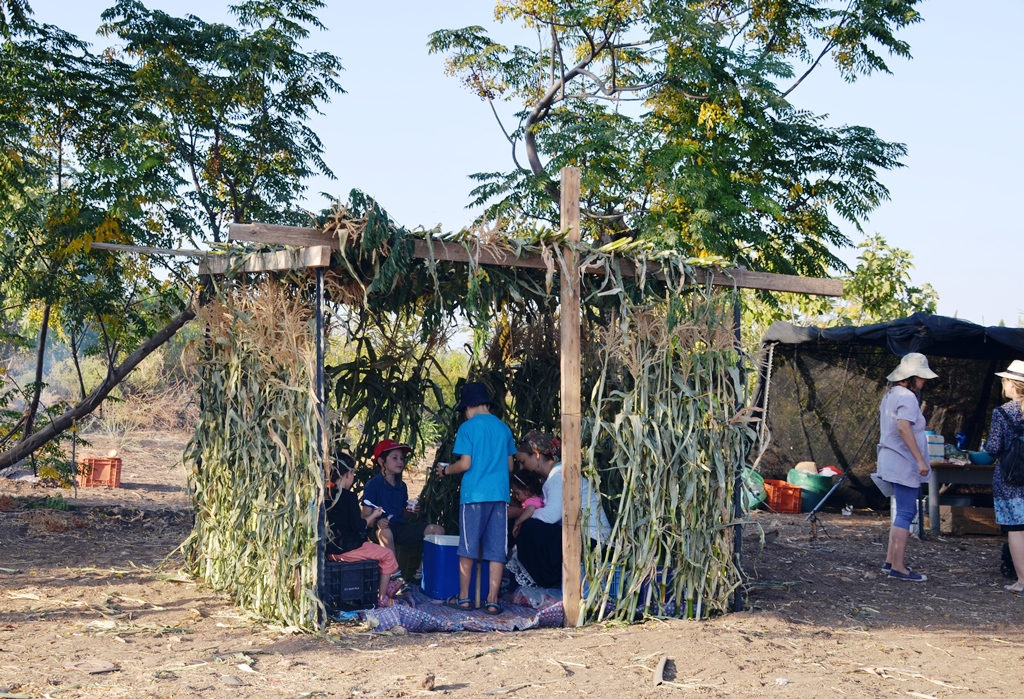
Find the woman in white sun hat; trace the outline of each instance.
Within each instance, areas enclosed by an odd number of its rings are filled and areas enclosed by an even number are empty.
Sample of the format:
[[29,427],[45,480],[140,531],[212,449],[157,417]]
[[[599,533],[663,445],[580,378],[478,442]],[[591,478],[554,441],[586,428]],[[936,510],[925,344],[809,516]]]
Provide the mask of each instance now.
[[[1024,486],[1010,485],[1004,481],[1002,470],[997,462],[993,475],[993,496],[996,521],[1007,534],[1010,552],[1018,578],[1015,584],[1005,586],[1006,590],[1024,595]],[[998,457],[1006,453],[1010,442],[1024,427],[1024,414],[1021,409],[1024,398],[1024,361],[1014,360],[1004,372],[995,372],[1002,380],[1002,393],[1009,401],[994,410],[991,419],[987,449],[989,453]]]
[[905,556],[911,522],[915,516],[918,493],[922,482],[930,475],[930,469],[925,432],[926,421],[920,406],[920,391],[927,380],[937,378],[937,374],[930,369],[927,358],[919,353],[909,353],[902,358],[900,364],[887,378],[889,386],[880,406],[880,439],[877,450],[877,472],[879,477],[892,486],[896,504],[896,514],[890,529],[887,557],[882,569],[890,578],[918,582],[926,581],[926,576],[911,570],[905,563]]

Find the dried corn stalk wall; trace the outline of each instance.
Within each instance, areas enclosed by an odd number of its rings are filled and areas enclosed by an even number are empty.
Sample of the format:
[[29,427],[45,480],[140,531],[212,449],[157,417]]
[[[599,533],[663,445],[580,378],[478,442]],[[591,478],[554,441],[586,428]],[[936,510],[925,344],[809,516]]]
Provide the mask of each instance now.
[[196,517],[194,531],[186,546],[186,557],[192,573],[204,579],[213,589],[229,592],[240,607],[261,617],[307,629],[316,628],[318,612],[317,581],[317,521],[325,481],[317,450],[317,415],[314,391],[315,365],[315,336],[309,300],[293,287],[270,279],[257,283],[233,285],[219,293],[199,314],[206,334],[194,351],[201,378],[201,412],[197,430],[185,453]]
[[671,315],[662,307],[631,308],[602,332],[601,378],[595,388],[585,432],[590,440],[584,456],[584,474],[605,495],[609,510],[615,513],[609,546],[584,552],[584,567],[589,583],[581,614],[599,620],[609,615],[629,620],[639,611],[660,615],[702,617],[725,610],[741,578],[733,557],[731,526],[733,483],[738,466],[744,464],[753,434],[747,425],[732,422],[745,388],[726,305],[707,294],[685,307],[677,300]]

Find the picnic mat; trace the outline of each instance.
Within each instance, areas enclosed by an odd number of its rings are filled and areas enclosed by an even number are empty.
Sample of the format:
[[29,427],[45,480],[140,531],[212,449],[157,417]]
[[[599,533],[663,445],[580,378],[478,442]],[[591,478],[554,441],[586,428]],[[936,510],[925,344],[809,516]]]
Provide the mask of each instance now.
[[514,631],[542,627],[557,627],[563,624],[563,610],[561,600],[538,609],[502,600],[503,612],[497,615],[489,615],[482,610],[462,610],[446,606],[443,600],[434,600],[417,587],[413,587],[398,598],[392,607],[364,611],[367,620],[377,620],[376,630],[385,631],[400,626],[411,632],[500,631]]

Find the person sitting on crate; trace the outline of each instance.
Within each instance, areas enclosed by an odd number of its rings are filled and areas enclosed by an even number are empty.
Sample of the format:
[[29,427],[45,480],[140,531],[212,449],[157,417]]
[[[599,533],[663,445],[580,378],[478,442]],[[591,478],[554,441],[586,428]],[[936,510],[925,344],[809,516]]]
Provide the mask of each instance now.
[[328,484],[327,501],[327,516],[329,532],[327,547],[327,558],[331,561],[352,562],[373,560],[377,562],[380,574],[380,586],[378,592],[378,606],[383,607],[392,606],[394,597],[402,590],[404,584],[394,552],[386,547],[367,541],[367,527],[373,524],[384,515],[381,508],[372,509],[364,518],[355,493],[351,490],[355,479],[355,460],[349,454],[341,453],[334,458],[333,465],[335,482]]
[[375,519],[377,541],[395,554],[397,545],[422,548],[424,536],[445,534],[443,526],[422,522],[408,522],[405,518],[418,512],[418,503],[408,498],[408,489],[403,479],[406,456],[413,448],[386,438],[375,446],[373,456],[375,465],[381,472],[369,480],[364,487],[362,504],[364,519],[377,509],[383,509],[383,515]]

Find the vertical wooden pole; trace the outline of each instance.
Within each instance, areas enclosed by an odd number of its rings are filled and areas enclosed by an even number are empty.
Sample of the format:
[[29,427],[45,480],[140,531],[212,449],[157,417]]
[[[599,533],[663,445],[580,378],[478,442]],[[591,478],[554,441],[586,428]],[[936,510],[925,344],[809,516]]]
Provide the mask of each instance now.
[[[316,369],[315,382],[319,466],[326,484],[328,477],[328,452],[327,448],[328,436],[326,432],[325,335],[324,317],[325,305],[325,269],[319,266],[315,271]],[[317,529],[317,582],[321,587],[325,581],[326,503],[325,505],[326,491],[319,494]],[[328,621],[321,606],[318,612],[319,628],[322,632],[326,627]]]
[[573,244],[580,240],[580,170],[574,167],[566,167],[561,170],[561,230],[566,242],[563,251],[567,272],[561,275],[560,300],[561,413],[563,481],[563,602],[565,626],[574,627],[579,625],[581,598],[581,575],[580,486],[582,449],[581,432],[580,296],[579,265]]

